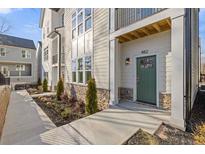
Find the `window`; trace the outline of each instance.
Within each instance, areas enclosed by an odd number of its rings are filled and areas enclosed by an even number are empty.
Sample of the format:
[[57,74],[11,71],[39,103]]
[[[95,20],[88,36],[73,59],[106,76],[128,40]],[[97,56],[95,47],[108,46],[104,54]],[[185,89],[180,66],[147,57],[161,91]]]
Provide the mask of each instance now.
[[44,50],[44,61],[47,61],[48,59],[48,48],[47,46]]
[[77,35],[76,34],[76,14],[75,12],[72,16],[72,39],[75,39]]
[[72,23],[72,29],[76,27],[76,18],[73,18]]
[[85,18],[89,17],[91,14],[91,8],[86,8],[85,11]]
[[22,50],[22,58],[25,58],[30,59],[31,57],[31,52],[30,51]]
[[64,15],[63,13],[61,17],[62,19],[61,18],[62,23],[62,26],[64,26]]
[[6,56],[6,50],[4,48],[0,48],[0,55],[1,57]]
[[48,80],[48,72],[44,72],[44,78]]
[[87,82],[91,77],[91,56],[87,56],[86,58],[85,56],[85,78],[86,84]]
[[82,34],[83,34],[83,24],[80,24],[78,27],[78,36]]
[[89,30],[91,27],[91,17],[89,18],[85,21],[85,31]]
[[76,60],[72,60],[72,82],[76,82]]
[[77,35],[76,34],[76,29],[73,29],[72,32],[72,39],[75,39]]
[[25,71],[25,65],[21,64],[17,64],[16,67],[16,71]]
[[83,83],[83,58],[79,58],[81,59],[78,59],[78,81],[79,83]]
[[22,50],[22,58],[26,58],[26,51],[24,50]]
[[82,23],[83,21],[83,11],[79,13],[78,16],[78,24]]

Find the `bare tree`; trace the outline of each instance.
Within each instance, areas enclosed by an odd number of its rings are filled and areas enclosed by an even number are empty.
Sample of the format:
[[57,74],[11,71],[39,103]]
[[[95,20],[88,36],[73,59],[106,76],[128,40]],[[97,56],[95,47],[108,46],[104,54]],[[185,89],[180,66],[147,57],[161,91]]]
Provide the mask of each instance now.
[[11,25],[9,23],[6,19],[7,18],[1,17],[0,18],[0,34],[2,34],[6,33],[11,29]]

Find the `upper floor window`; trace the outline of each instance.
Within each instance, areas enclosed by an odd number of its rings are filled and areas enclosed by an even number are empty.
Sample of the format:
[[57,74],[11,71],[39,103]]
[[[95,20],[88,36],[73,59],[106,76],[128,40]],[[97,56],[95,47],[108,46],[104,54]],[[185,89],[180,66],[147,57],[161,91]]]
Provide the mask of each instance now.
[[72,39],[74,39],[78,36],[82,34],[91,28],[92,28],[92,9],[90,8],[84,8],[86,9],[79,8],[81,9],[76,9],[78,10],[74,12],[72,16]]
[[31,52],[30,51],[22,50],[22,58],[25,58],[30,59],[31,57]]
[[1,57],[6,56],[6,52],[5,48],[0,48],[0,55]]
[[47,46],[44,50],[44,58],[43,56],[44,61],[47,61],[48,59],[48,48]]
[[90,15],[91,17],[91,8],[85,8],[85,18],[89,17]]
[[78,16],[78,24],[82,23],[83,21],[83,11],[79,13]]
[[61,22],[62,26],[64,26],[64,14],[62,14],[61,19],[62,17]]

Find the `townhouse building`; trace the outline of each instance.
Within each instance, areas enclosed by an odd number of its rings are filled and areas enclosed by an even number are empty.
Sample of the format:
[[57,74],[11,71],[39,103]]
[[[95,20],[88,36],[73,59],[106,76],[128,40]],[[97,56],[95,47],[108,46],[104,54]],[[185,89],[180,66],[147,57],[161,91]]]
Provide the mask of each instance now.
[[[47,78],[48,82],[48,85],[51,90],[55,90],[56,88],[57,83],[62,73],[62,78],[64,73],[63,73],[65,68],[64,53],[64,9],[53,9],[55,10],[47,9],[42,9],[40,23],[40,28],[42,28],[42,75],[42,79]],[[59,54],[59,45],[61,48],[61,54]],[[61,61],[61,66],[59,66],[59,61]]]
[[0,35],[0,72],[3,77],[9,79],[11,85],[20,84],[36,84],[37,80],[37,75],[36,73],[37,69],[36,52],[36,48],[33,41],[31,40],[26,39],[7,35],[1,34]]
[[[48,51],[48,61],[52,59],[49,53],[53,55],[53,51],[57,51],[58,54],[62,52],[65,57],[64,65],[58,64],[63,69],[58,69],[58,74],[54,70],[51,61],[48,65],[48,72],[52,71],[48,76],[50,84],[56,83],[58,78],[49,79],[52,74],[56,74],[60,76],[63,74],[66,87],[70,95],[79,99],[85,100],[85,95],[87,87],[87,80],[91,77],[95,78],[97,87],[98,97],[98,106],[100,110],[106,108],[111,104],[115,104],[122,102],[130,101],[134,103],[144,103],[163,110],[168,110],[171,115],[170,123],[182,129],[186,127],[189,116],[198,91],[199,81],[199,9],[175,9],[171,8],[167,9],[161,8],[113,8],[109,9],[97,8],[68,8],[66,9],[42,9],[42,17],[40,23],[43,30],[42,49],[46,51],[46,48],[50,49],[53,45],[56,32],[52,33],[45,38],[44,33],[47,28],[58,32],[63,35],[62,40],[58,39],[58,47],[52,51]],[[57,23],[53,21],[63,22],[59,29],[53,28],[51,23]],[[51,27],[47,26],[49,22]],[[61,59],[59,55],[57,60]],[[52,43],[47,43],[52,40]]]

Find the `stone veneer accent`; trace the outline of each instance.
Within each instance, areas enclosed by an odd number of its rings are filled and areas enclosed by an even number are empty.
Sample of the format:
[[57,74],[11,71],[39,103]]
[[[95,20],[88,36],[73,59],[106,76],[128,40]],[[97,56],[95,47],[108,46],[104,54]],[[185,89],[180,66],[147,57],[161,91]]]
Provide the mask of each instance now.
[[[83,100],[85,103],[85,99],[87,87],[88,86],[75,84],[68,83],[65,88],[69,95],[74,97],[75,98],[79,100]],[[101,110],[107,109],[109,106],[109,90],[97,88],[98,105],[98,109]]]
[[159,95],[159,104],[160,108],[167,110],[171,110],[171,94],[169,93],[164,92],[160,92]]
[[133,90],[134,89],[130,88],[119,87],[118,90],[118,96],[120,100],[129,100],[133,101]]
[[6,112],[7,112],[7,108],[9,103],[10,95],[11,90],[10,89],[8,86],[0,86],[0,138],[1,136],[5,120]]

